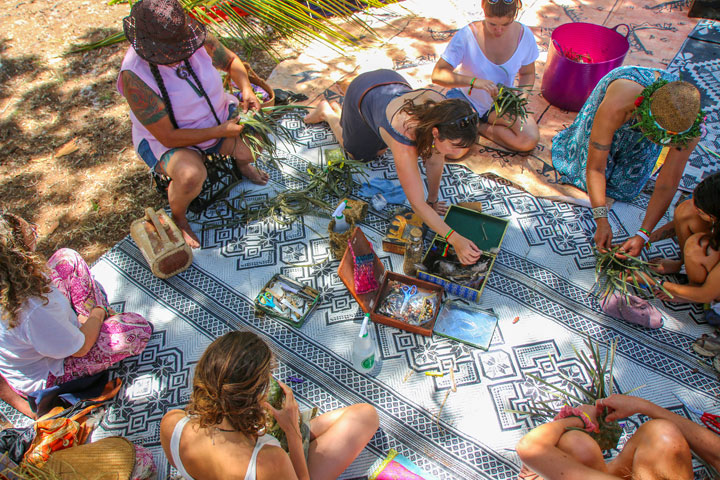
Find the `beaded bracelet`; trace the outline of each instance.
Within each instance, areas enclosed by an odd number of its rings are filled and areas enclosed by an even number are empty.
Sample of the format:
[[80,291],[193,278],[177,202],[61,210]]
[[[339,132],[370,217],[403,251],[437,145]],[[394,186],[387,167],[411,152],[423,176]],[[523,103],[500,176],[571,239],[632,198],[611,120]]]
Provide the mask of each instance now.
[[605,206],[602,206],[598,207],[592,208],[592,213],[593,219],[597,220],[599,218],[607,218],[608,216],[608,208]]
[[474,85],[475,80],[476,82],[476,77],[473,77],[470,83],[470,86],[468,92],[468,96],[472,94],[472,92]]

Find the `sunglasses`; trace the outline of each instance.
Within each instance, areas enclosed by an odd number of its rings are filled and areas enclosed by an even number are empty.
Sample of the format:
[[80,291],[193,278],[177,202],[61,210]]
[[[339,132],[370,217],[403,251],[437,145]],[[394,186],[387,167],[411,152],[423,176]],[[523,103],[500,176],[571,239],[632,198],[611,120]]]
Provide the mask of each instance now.
[[465,128],[471,125],[477,125],[479,118],[477,113],[473,111],[473,113],[455,120],[441,123],[437,125],[443,125],[454,126],[461,129]]
[[505,4],[508,5],[512,4],[516,1],[515,0],[487,0],[487,3],[492,4],[494,4],[493,5],[498,3],[501,1]]

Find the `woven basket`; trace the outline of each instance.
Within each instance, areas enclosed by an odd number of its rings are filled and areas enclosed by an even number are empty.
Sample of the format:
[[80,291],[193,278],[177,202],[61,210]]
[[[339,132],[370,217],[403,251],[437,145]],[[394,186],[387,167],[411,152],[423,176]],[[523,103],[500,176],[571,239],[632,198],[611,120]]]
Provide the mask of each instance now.
[[[368,208],[368,203],[360,200],[344,199],[342,201],[347,201],[347,207],[344,211],[345,218],[349,224],[358,224],[362,222],[365,218],[367,214]],[[341,204],[339,203],[336,208]]]
[[335,219],[331,220],[328,226],[329,240],[332,257],[336,260],[341,260],[347,248],[347,243],[354,229],[354,224],[346,215],[346,220],[350,227],[348,230],[342,233],[337,233],[333,231],[335,226]]
[[135,446],[126,439],[121,437],[108,437],[95,442],[65,449],[54,452],[42,469],[48,473],[48,478],[55,478],[79,480],[129,480],[135,465]]

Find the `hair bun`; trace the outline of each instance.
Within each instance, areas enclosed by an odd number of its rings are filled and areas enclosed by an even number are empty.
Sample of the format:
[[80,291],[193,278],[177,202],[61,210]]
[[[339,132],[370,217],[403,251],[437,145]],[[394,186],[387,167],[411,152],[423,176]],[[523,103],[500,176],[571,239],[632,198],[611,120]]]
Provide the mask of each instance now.
[[658,124],[670,132],[683,132],[689,129],[693,125],[696,120],[701,107],[700,93],[694,85],[684,81],[674,81],[662,86],[652,94],[650,102],[650,107],[652,115]]

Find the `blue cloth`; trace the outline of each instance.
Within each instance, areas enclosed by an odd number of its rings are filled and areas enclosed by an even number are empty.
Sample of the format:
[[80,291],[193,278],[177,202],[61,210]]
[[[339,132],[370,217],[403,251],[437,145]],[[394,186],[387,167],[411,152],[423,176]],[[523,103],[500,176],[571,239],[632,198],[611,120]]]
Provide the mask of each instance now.
[[[656,79],[655,72],[660,72],[660,78],[669,81],[679,80],[677,76],[662,70],[632,66],[624,66],[613,70],[601,79],[570,126],[556,135],[552,141],[552,161],[555,168],[561,175],[561,181],[571,184],[587,192],[586,173],[589,141],[595,115],[599,106],[603,100],[608,86],[616,79],[628,79],[646,87],[654,83]],[[637,197],[652,173],[662,147],[646,139],[639,129],[630,128],[636,123],[631,118],[615,132],[607,162],[606,175],[606,196],[617,200],[627,202]]]
[[378,193],[382,194],[388,203],[399,204],[405,203],[407,197],[404,192],[401,185],[387,179],[378,178],[374,178],[368,183],[363,183],[360,189],[359,193],[361,196],[369,198]]

